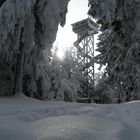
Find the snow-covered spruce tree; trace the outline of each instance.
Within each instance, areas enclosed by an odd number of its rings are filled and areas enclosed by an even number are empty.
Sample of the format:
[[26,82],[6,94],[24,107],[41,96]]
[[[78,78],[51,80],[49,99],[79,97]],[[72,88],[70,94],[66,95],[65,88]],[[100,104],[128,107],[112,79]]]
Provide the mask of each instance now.
[[99,37],[100,41],[98,45],[98,49],[97,49],[100,53],[101,54],[96,57],[98,63],[102,65],[106,65],[106,70],[105,70],[107,73],[110,86],[115,91],[114,93],[118,100],[117,102],[127,101],[136,99],[140,99],[140,88],[140,73],[139,75],[140,69],[140,13],[140,1],[138,0],[102,0],[89,0],[90,9],[88,14],[97,19],[98,23],[101,25],[101,29],[102,33]]
[[51,86],[50,91],[46,97],[49,100],[61,100],[69,102],[74,101],[77,95],[77,91],[79,90],[79,79],[76,79],[78,75],[77,71],[76,70],[76,63],[73,58],[72,55],[71,51],[69,50],[66,51],[65,56],[61,61],[57,56],[57,50],[58,52],[57,46],[55,49],[54,47],[53,55],[52,59],[50,72]]
[[0,62],[1,66],[0,71],[0,83],[2,83],[0,86],[0,95],[10,95],[24,92],[25,90],[27,95],[28,94],[32,93],[32,96],[39,94],[44,94],[44,88],[48,82],[47,75],[47,67],[49,63],[49,56],[51,47],[56,37],[56,33],[58,29],[58,25],[64,26],[65,22],[65,16],[67,12],[67,7],[69,0],[10,0],[2,0],[0,3]]
[[62,82],[65,100],[70,101],[75,100],[78,96],[78,92],[80,88],[80,79],[83,79],[82,74],[79,69],[80,69],[79,64],[77,60],[78,59],[75,59],[74,55],[74,51],[72,47],[66,51],[64,59],[62,63],[62,77],[63,81]]
[[61,89],[62,83],[62,71],[60,63],[57,56],[57,50],[59,49],[55,48],[54,51],[53,55],[52,56],[52,60],[50,70],[50,80],[51,80],[50,84],[51,82],[50,91],[48,94],[46,98],[49,100],[59,100],[64,101],[64,96]]

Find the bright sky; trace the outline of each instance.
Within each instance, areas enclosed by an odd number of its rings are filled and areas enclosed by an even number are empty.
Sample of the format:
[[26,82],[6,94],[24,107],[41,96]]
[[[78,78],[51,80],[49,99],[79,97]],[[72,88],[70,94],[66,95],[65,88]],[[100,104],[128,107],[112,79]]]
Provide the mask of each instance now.
[[68,11],[66,20],[66,24],[64,28],[60,27],[58,32],[57,34],[57,38],[55,43],[59,46],[60,50],[62,49],[63,50],[67,47],[68,47],[72,46],[74,41],[76,41],[77,35],[73,33],[71,25],[72,24],[83,19],[87,18],[89,16],[87,15],[88,9],[88,0],[70,0],[68,8]]
[[[68,8],[68,11],[66,19],[66,25],[63,27],[65,28],[59,27],[59,31],[58,31],[56,40],[54,44],[58,46],[59,48],[59,54],[57,54],[61,57],[63,57],[63,53],[68,47],[72,46],[75,41],[76,41],[77,37],[77,36],[72,30],[72,26],[70,25],[76,22],[84,19],[88,17],[87,13],[89,8],[88,5],[88,0],[70,0]],[[95,45],[97,41],[97,39],[96,38],[97,38],[96,36],[95,38]],[[96,51],[95,54],[96,56]]]

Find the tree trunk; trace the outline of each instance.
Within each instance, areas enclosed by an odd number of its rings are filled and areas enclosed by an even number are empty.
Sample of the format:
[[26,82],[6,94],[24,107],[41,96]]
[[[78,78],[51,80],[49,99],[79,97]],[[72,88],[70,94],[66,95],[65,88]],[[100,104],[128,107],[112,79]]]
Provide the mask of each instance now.
[[17,55],[17,62],[15,75],[15,79],[14,94],[16,95],[21,94],[23,92],[22,89],[22,84],[23,70],[24,56],[24,43],[22,41],[23,34],[24,30],[24,28],[21,29],[20,40],[19,49]]

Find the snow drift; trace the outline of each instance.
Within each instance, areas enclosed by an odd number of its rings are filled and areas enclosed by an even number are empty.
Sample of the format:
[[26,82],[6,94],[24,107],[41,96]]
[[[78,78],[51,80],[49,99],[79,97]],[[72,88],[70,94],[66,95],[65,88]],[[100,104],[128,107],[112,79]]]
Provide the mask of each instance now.
[[140,136],[140,109],[139,111],[140,101],[125,104],[113,105],[106,105],[84,104],[71,103],[59,102],[44,102],[38,101],[34,99],[30,99],[25,97],[18,97],[14,98],[0,98],[0,139],[5,140],[65,140],[123,140],[139,140]]

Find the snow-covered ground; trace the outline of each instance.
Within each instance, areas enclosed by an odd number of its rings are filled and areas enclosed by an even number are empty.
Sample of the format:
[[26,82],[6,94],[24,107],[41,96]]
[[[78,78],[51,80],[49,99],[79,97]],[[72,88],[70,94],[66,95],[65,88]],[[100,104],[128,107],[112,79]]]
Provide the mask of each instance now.
[[0,140],[140,140],[140,102],[133,102],[125,104],[117,105],[106,105],[84,104],[73,103],[57,102],[52,102],[38,101],[34,99],[30,99],[26,97],[16,97],[14,98],[0,98]]

